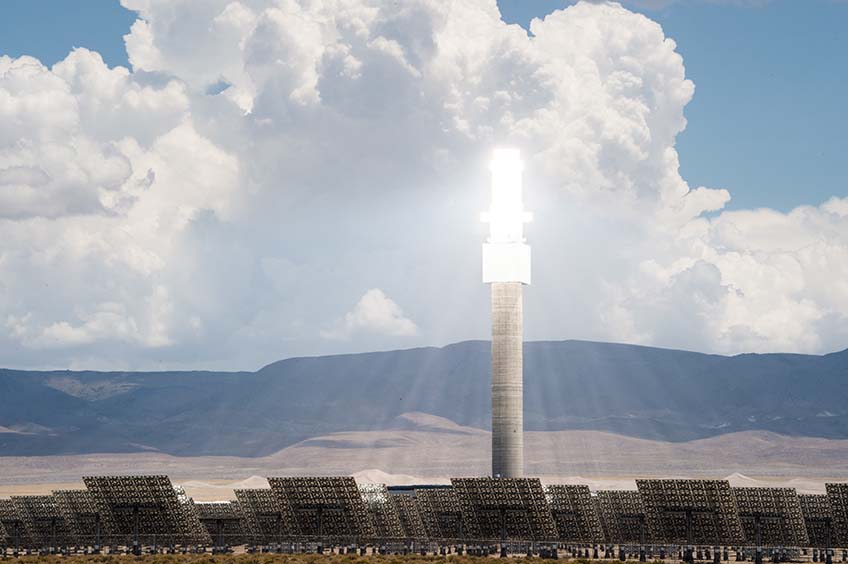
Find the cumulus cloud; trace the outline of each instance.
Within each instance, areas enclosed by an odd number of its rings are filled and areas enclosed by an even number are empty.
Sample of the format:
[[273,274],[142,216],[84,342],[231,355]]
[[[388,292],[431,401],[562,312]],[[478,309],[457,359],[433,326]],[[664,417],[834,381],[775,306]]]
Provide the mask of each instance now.
[[686,126],[684,108],[696,93],[674,44],[658,24],[615,3],[580,3],[532,22],[532,34],[502,21],[494,0],[413,0],[396,5],[362,0],[311,2],[259,0],[122,0],[139,18],[125,38],[132,69],[107,67],[97,53],[78,48],[50,69],[31,57],[0,57],[0,301],[0,355],[18,366],[199,367],[249,368],[285,356],[380,348],[399,344],[436,344],[488,336],[488,294],[480,279],[479,252],[485,228],[475,221],[488,199],[487,155],[494,144],[515,144],[526,156],[526,203],[536,217],[527,234],[534,247],[534,285],[525,292],[527,338],[606,339],[729,353],[773,350],[821,352],[844,347],[848,331],[848,200],[839,199],[783,213],[771,210],[721,211],[732,195],[722,188],[691,186],[679,175],[675,138]]
[[333,339],[347,339],[359,333],[371,333],[379,335],[408,337],[418,334],[418,329],[414,322],[406,318],[401,308],[379,288],[369,290],[361,297],[352,310],[336,321],[331,329],[322,332],[322,336]]

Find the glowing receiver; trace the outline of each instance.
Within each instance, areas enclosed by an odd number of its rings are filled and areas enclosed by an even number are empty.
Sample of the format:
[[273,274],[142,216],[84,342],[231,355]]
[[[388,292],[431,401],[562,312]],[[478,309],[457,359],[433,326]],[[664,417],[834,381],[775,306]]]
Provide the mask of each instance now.
[[532,220],[532,215],[523,209],[522,188],[522,176],[523,164],[518,150],[510,148],[499,148],[494,151],[490,167],[492,175],[492,196],[490,210],[481,214],[482,221],[489,223],[490,233],[487,242],[482,245],[483,283],[508,282],[519,282],[523,284],[531,284],[531,258],[530,247],[525,242],[523,230],[524,224]]
[[508,282],[519,282],[526,285],[531,284],[531,253],[529,245],[521,243],[517,244],[483,244],[483,283]]

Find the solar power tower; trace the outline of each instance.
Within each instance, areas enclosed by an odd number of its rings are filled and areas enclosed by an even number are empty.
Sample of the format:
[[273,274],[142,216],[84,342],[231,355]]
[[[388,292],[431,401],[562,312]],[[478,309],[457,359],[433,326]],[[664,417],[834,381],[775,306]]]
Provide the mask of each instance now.
[[835,546],[848,547],[848,483],[826,483],[826,490],[831,512],[833,527]]
[[596,501],[601,524],[606,542],[610,544],[646,544],[647,533],[646,516],[640,493],[636,491],[601,490],[597,492]]
[[427,534],[419,508],[418,498],[413,495],[397,494],[399,495],[390,495],[390,500],[395,506],[406,538],[419,542],[427,538]]
[[742,528],[735,501],[729,482],[722,480],[637,480],[637,487],[644,503],[649,539],[655,543],[684,544],[690,547],[697,545],[740,545],[743,541]]
[[0,499],[0,521],[6,531],[8,542],[7,546],[16,550],[20,548],[37,548],[34,542],[24,524],[24,522],[15,505],[11,499]]
[[53,490],[53,496],[69,528],[80,546],[92,547],[97,550],[102,546],[102,528],[100,516],[91,493],[86,490]]
[[802,494],[798,496],[809,540],[809,546],[824,549],[830,548],[835,537],[833,530],[833,520],[831,512],[830,503],[827,495]]
[[594,501],[593,501],[589,487],[585,485],[552,485],[545,489],[547,500],[556,525],[558,540],[563,542],[597,544],[604,542],[604,535]]
[[282,543],[284,539],[294,537],[294,527],[293,518],[288,507],[281,502],[270,488],[264,489],[236,489],[234,492],[244,519],[244,527],[251,544],[255,546],[264,546]]
[[512,540],[527,541],[551,541],[556,539],[556,528],[540,480],[536,478],[487,478],[455,478],[451,480],[453,488],[461,508],[466,538],[503,542]]
[[32,543],[32,547],[40,549],[66,547],[76,544],[72,534],[59,507],[52,496],[12,496],[11,500]]
[[136,554],[140,553],[142,546],[211,544],[211,540],[205,532],[193,510],[193,504],[180,495],[167,476],[107,476],[103,477],[84,477],[83,481],[93,497],[102,522],[109,538],[109,544],[131,547]]
[[370,483],[359,485],[359,489],[377,538],[383,540],[401,539],[406,536],[396,504],[392,499],[385,484]]
[[452,486],[443,488],[423,489],[416,489],[415,492],[422,520],[429,540],[436,542],[457,542],[466,538],[461,505]]
[[288,506],[292,514],[295,532],[301,536],[322,542],[329,541],[337,544],[366,542],[376,536],[365,505],[357,485],[353,477],[290,477],[286,478],[268,478],[271,488],[277,498]]
[[800,503],[795,488],[732,488],[746,543],[758,547],[806,547],[809,542]]
[[492,185],[490,209],[482,214],[482,219],[490,225],[489,236],[482,248],[482,266],[483,282],[491,285],[492,343],[492,476],[507,478],[521,477],[523,473],[523,286],[531,282],[530,248],[525,242],[523,225],[531,219],[530,214],[524,211],[522,196],[522,172],[523,166],[518,149],[499,148],[494,151],[491,163]]
[[241,545],[250,543],[245,527],[244,519],[238,502],[205,502],[195,503],[196,510],[200,521],[212,539],[216,546],[220,547]]

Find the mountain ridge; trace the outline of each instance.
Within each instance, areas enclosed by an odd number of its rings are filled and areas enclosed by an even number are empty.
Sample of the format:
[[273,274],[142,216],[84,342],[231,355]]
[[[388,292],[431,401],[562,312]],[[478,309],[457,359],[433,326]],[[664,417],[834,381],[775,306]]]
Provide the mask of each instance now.
[[[324,359],[370,355],[376,355],[426,350],[442,350],[471,343],[491,345],[491,340],[471,339],[443,345],[428,345],[416,347],[375,351],[345,352],[322,355],[302,355],[283,358],[261,366],[255,370],[223,370],[201,369],[179,370],[105,370],[83,369],[31,369],[0,366],[0,371],[54,374],[168,374],[176,373],[197,375],[202,374],[230,375],[255,374],[273,366],[297,360]],[[848,356],[848,348],[821,354],[772,352],[761,353],[755,352],[747,352],[730,355],[683,349],[678,349],[629,343],[619,343],[608,341],[592,341],[580,339],[566,339],[562,340],[539,340],[525,341],[524,345],[533,344],[565,344],[570,343],[596,345],[654,351],[672,352],[730,359],[745,357],[783,357],[824,358],[842,355]]]
[[[183,456],[216,455],[262,457],[309,438],[339,432],[389,429],[400,415],[415,412],[448,419],[460,426],[488,430],[490,417],[490,341],[465,341],[444,346],[314,357],[294,357],[270,363],[254,372],[177,371],[129,372],[0,370],[0,456],[155,451]],[[654,440],[680,442],[745,430],[765,430],[785,435],[848,439],[848,350],[819,356],[775,353],[727,356],[635,345],[567,340],[525,342],[525,423],[527,431],[595,430]],[[27,435],[2,430],[35,430]]]
[[[629,343],[619,343],[608,341],[592,341],[580,339],[566,339],[562,340],[539,340],[525,341],[523,345],[534,344],[556,344],[571,343],[597,345],[656,351],[674,352],[730,359],[749,356],[754,357],[767,357],[771,356],[815,358],[824,358],[836,355],[848,355],[848,348],[821,354],[769,352],[765,353],[749,352],[727,355],[719,353],[710,353],[685,349],[677,349]],[[376,355],[424,350],[442,350],[470,343],[491,345],[492,341],[473,339],[461,341],[440,346],[434,345],[389,350],[336,353],[328,355],[309,355],[289,357],[271,362],[254,371],[259,372],[266,368],[290,361],[320,358],[327,358],[350,357],[364,355]]]

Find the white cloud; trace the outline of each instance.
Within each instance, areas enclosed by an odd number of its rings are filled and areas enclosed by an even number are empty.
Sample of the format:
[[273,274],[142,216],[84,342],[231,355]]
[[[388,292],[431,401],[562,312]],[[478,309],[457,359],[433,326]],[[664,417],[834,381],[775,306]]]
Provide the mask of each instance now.
[[[768,210],[721,212],[731,194],[720,188],[692,187],[679,175],[675,138],[686,126],[684,108],[696,92],[674,43],[654,21],[613,4],[579,4],[532,23],[533,36],[502,22],[493,0],[412,0],[399,5],[359,0],[302,3],[265,0],[123,0],[140,18],[125,39],[133,69],[108,68],[98,54],[80,48],[49,70],[35,59],[0,57],[0,294],[0,352],[7,364],[22,366],[178,366],[246,368],[286,356],[394,346],[401,334],[405,343],[434,344],[488,336],[488,295],[480,280],[479,252],[485,229],[475,220],[487,204],[487,155],[493,144],[510,143],[521,147],[527,163],[527,204],[536,216],[527,236],[534,247],[534,285],[526,291],[526,337],[607,339],[725,352],[782,350],[820,352],[844,347],[848,331],[848,201],[839,199],[785,213]],[[365,288],[384,288],[406,311],[376,289],[327,330]]]
[[404,316],[402,309],[379,288],[374,288],[367,291],[359,300],[352,310],[336,321],[332,328],[321,333],[323,337],[333,339],[347,339],[359,333],[369,333],[394,337],[398,336],[405,337],[414,336],[418,333],[418,329],[414,322]]
[[0,56],[0,119],[4,124],[0,137],[0,217],[15,219],[34,217],[56,218],[70,215],[109,214],[128,197],[126,183],[132,172],[131,161],[120,146],[126,136],[146,142],[167,132],[185,117],[188,101],[179,83],[172,81],[161,87],[143,85],[124,68],[107,69],[99,55],[80,48],[50,70],[28,56],[16,59]]

